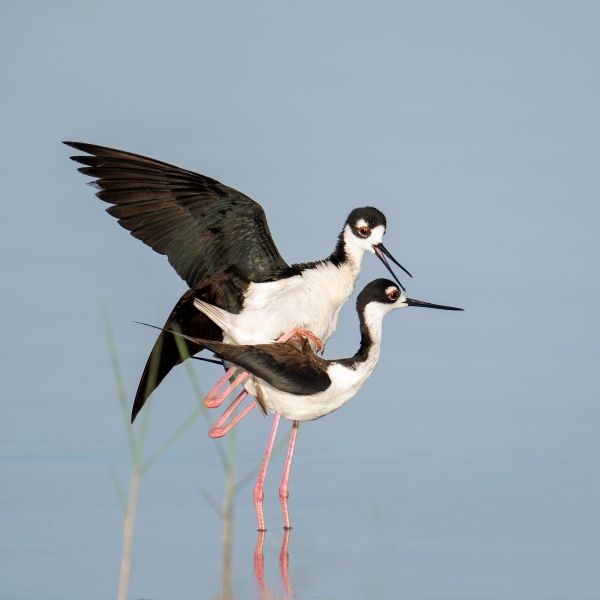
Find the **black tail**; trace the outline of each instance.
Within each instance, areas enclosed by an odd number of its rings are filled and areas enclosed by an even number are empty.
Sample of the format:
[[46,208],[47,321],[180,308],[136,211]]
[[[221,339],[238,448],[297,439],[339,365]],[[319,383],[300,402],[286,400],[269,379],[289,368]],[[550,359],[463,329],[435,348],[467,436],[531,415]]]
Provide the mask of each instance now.
[[[181,363],[182,359],[173,334],[163,332],[158,337],[148,359],[137,390],[132,410],[131,421],[133,423],[137,415],[143,407],[148,398],[168,374],[174,366]],[[190,357],[202,350],[203,346],[196,344],[187,340],[182,340],[187,347]]]
[[[244,293],[251,281],[244,277],[235,265],[229,265],[215,272],[209,279],[198,284],[183,294],[172,311],[164,326],[164,330],[170,330],[176,323],[181,332],[189,337],[219,341],[223,340],[222,330],[193,305],[196,297],[231,312],[240,313]],[[163,332],[158,338],[147,362],[137,391],[132,411],[132,423],[144,405],[147,399],[169,373],[173,367],[182,362],[175,338],[171,333]],[[187,346],[190,357],[199,352],[205,347],[192,341],[180,338]]]

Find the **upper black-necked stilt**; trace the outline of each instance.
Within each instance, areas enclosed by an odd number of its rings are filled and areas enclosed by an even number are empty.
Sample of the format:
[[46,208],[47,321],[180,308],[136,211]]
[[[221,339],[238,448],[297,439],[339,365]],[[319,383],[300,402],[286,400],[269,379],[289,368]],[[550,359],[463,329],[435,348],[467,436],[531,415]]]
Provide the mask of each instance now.
[[[231,420],[226,422],[248,393],[252,394],[263,411],[275,413],[271,434],[254,493],[259,529],[265,528],[262,506],[264,480],[280,417],[294,420],[280,491],[285,527],[290,527],[287,505],[289,475],[299,422],[317,419],[338,409],[357,393],[372,373],[380,356],[383,317],[393,310],[409,306],[415,306],[458,311],[463,309],[424,302],[406,298],[397,284],[387,279],[378,279],[368,284],[358,296],[356,307],[359,315],[361,338],[359,350],[351,359],[325,360],[314,353],[307,339],[291,334],[284,335],[277,343],[246,345],[238,345],[199,339],[189,340],[209,349],[221,358],[245,370],[240,375],[234,376],[235,366],[221,379],[205,399],[205,405],[216,408],[240,383],[246,388],[238,396],[210,431],[211,437],[221,437],[255,406],[254,402]],[[194,305],[216,323],[228,336],[239,317],[196,298]],[[236,377],[224,392],[219,392],[230,377]]]
[[[262,207],[245,195],[208,177],[139,155],[86,143],[64,142],[89,155],[71,157],[83,166],[79,171],[96,179],[91,184],[98,189],[97,197],[113,205],[106,210],[135,236],[158,252],[167,255],[170,263],[190,287],[178,302],[166,322],[165,329],[170,329],[175,321],[183,333],[195,338],[249,344],[269,342],[294,329],[302,330],[319,344],[326,341],[336,328],[340,309],[353,292],[365,252],[375,253],[401,286],[387,261],[386,256],[408,273],[389,253],[382,242],[387,218],[374,207],[356,208],[348,216],[333,253],[322,261],[290,265],[283,260],[272,239]],[[148,360],[137,391],[132,412],[132,422],[147,398],[174,366],[182,360],[172,337],[161,333]],[[239,316],[226,335],[192,305],[195,297]],[[188,342],[190,356],[202,350],[203,345]],[[151,375],[153,361],[156,365],[155,377]],[[306,226],[310,236],[310,221]]]

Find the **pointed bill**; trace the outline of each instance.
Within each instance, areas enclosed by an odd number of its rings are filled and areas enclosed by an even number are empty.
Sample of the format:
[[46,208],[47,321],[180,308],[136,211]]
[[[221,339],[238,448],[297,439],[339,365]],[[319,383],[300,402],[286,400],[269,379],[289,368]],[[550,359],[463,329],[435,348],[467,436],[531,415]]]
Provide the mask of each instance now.
[[434,304],[414,299],[406,298],[406,302],[407,306],[412,306],[430,308],[445,310],[459,311],[463,311],[465,309],[454,307]]
[[391,254],[385,247],[382,243],[372,246],[377,256],[382,262],[403,291],[405,291],[404,287],[400,281],[391,268],[386,258],[386,255],[391,260],[411,277],[413,277]]

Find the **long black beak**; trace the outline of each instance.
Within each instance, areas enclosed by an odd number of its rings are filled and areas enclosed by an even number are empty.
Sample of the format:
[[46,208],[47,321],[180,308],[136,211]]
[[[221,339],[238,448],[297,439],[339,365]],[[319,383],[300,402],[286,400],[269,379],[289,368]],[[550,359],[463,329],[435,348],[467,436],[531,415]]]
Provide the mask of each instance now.
[[386,267],[400,287],[404,292],[405,289],[391,268],[386,258],[386,256],[412,278],[411,273],[400,264],[391,254],[385,247],[382,242],[379,244],[375,244],[372,246],[376,254]]
[[445,310],[459,311],[463,311],[465,309],[460,308],[441,305],[434,304],[414,299],[406,298],[406,302],[408,306],[424,307],[429,308]]

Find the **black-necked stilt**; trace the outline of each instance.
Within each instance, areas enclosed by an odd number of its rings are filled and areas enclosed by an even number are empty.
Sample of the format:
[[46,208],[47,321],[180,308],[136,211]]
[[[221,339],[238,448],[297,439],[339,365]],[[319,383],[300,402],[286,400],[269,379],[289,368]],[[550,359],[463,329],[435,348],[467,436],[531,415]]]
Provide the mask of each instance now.
[[[374,252],[402,287],[387,261],[386,256],[408,273],[389,253],[382,242],[387,220],[378,209],[371,207],[356,208],[348,216],[333,253],[322,261],[290,265],[283,260],[272,239],[262,207],[245,195],[208,177],[139,155],[85,143],[64,142],[89,155],[71,157],[75,161],[84,165],[79,171],[94,178],[92,185],[98,189],[97,197],[113,205],[106,210],[137,238],[167,257],[174,268],[190,287],[178,302],[166,322],[165,329],[171,329],[174,323],[189,337],[243,344],[270,343],[291,330],[300,330],[322,346],[336,328],[341,307],[352,294],[364,254]],[[173,367],[181,361],[180,354],[172,337],[161,333],[148,360],[135,397],[132,413],[132,422],[148,397]],[[226,335],[192,305],[196,297],[238,316]],[[204,349],[202,345],[189,342],[188,347],[191,356]],[[155,361],[156,374],[151,373]]]
[[[275,438],[280,416],[292,420],[293,424],[280,492],[285,528],[290,527],[287,505],[289,475],[299,422],[317,419],[338,409],[357,393],[372,373],[379,358],[380,352],[383,316],[395,309],[412,306],[459,311],[463,309],[424,302],[406,298],[397,284],[387,279],[378,279],[368,284],[358,296],[356,306],[359,316],[361,339],[359,350],[352,358],[333,360],[323,359],[314,353],[307,339],[293,334],[285,334],[277,343],[246,345],[238,345],[199,339],[189,340],[210,350],[222,359],[244,369],[242,374],[236,376],[230,371],[218,383],[205,399],[205,405],[216,408],[241,383],[245,388],[217,422],[210,432],[211,437],[222,437],[255,406],[254,402],[227,423],[227,421],[248,393],[254,396],[264,413],[270,412],[275,414],[271,433],[254,493],[260,531],[265,528],[262,506],[264,480]],[[239,317],[196,298],[194,304],[228,335]],[[219,392],[231,376],[236,377],[224,392]]]

